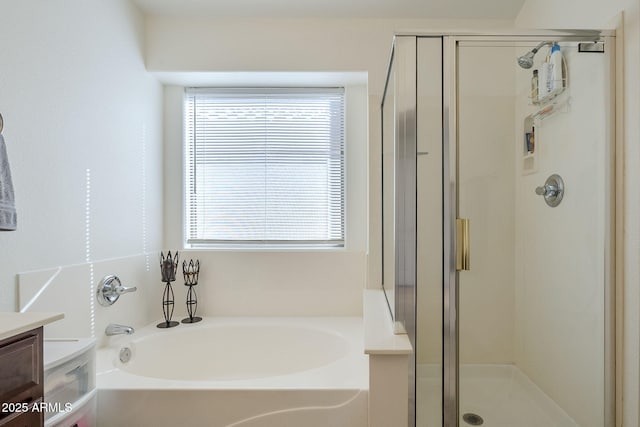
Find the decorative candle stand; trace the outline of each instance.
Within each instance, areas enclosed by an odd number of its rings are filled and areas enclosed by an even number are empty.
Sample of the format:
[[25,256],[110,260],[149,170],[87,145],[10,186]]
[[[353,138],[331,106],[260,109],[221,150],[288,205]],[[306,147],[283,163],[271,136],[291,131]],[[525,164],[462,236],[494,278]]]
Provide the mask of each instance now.
[[194,261],[190,260],[188,264],[184,260],[182,266],[183,266],[184,284],[189,287],[187,294],[186,301],[187,309],[189,317],[182,320],[182,323],[195,323],[201,321],[203,318],[195,316],[197,308],[197,295],[194,288],[198,283],[199,269],[200,269],[199,260]]
[[165,284],[162,304],[165,321],[157,324],[157,328],[169,328],[177,326],[179,322],[171,320],[174,308],[174,293],[172,289],[171,282],[175,281],[175,277],[177,268],[179,255],[177,251],[175,253],[173,257],[170,251],[166,254],[166,258],[161,251],[160,269],[161,267],[162,280]]

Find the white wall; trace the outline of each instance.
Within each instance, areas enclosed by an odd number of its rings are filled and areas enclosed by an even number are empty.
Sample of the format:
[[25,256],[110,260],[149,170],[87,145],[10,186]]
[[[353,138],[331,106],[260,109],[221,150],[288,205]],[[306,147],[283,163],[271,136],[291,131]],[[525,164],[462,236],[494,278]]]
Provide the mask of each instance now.
[[639,393],[640,387],[639,354],[640,272],[640,198],[640,188],[637,184],[640,180],[640,123],[637,119],[640,115],[640,93],[638,82],[640,71],[640,6],[637,0],[527,0],[515,22],[519,27],[532,28],[611,28],[614,17],[620,12],[624,12],[624,77],[623,81],[624,89],[622,102],[624,107],[623,126],[623,170],[625,184],[620,205],[623,209],[624,221],[622,225],[624,231],[623,254],[624,270],[619,271],[623,276],[622,298],[624,305],[623,369],[624,373],[623,392],[623,425],[627,427],[636,426],[640,423],[639,411],[640,407]]
[[[163,318],[161,305],[163,286],[159,279],[159,267],[156,256],[136,255],[44,269],[19,274],[18,280],[19,298],[19,309],[23,311],[42,312],[59,311],[65,314],[65,318],[44,327],[46,339],[88,337],[96,337],[98,346],[117,338],[107,338],[103,332],[109,323],[118,323],[138,328],[147,325],[153,321],[159,322]],[[96,300],[96,285],[102,277],[116,273],[124,287],[137,286],[137,292],[124,294],[114,305],[103,307]],[[184,296],[176,291],[176,296],[180,296],[176,306],[184,307]],[[93,276],[94,283],[90,283]]]
[[512,26],[512,22],[503,21],[437,20],[327,19],[207,19],[148,16],[147,24],[146,66],[150,71],[365,71],[369,73],[369,94],[381,94],[394,31],[409,30],[426,31],[430,30],[460,28],[504,28]]
[[[329,72],[364,72],[368,74],[368,185],[368,214],[358,220],[368,223],[368,249],[367,270],[362,271],[370,287],[380,287],[381,262],[380,247],[381,225],[380,208],[381,204],[380,183],[380,102],[394,30],[430,30],[452,28],[505,28],[513,23],[503,21],[447,21],[324,19],[252,19],[248,20],[228,19],[224,20],[149,16],[147,20],[146,41],[146,63],[149,70],[175,72],[179,71],[226,72],[248,71]],[[167,214],[168,224],[174,231],[180,226],[174,215]]]
[[[196,289],[198,296],[198,314],[209,316],[362,316],[362,292],[365,286],[364,280],[365,258],[364,252],[331,251],[325,252],[292,251],[287,253],[263,251],[213,251],[187,250],[180,253],[182,260],[198,259],[201,263],[199,284]],[[176,312],[178,316],[186,314],[183,303],[186,299],[186,287],[178,281],[174,286],[176,298]]]
[[[202,272],[199,305],[200,313],[211,315],[325,315],[360,316],[362,312],[361,304],[366,275],[367,223],[367,98],[366,85],[360,83],[350,84],[345,85],[345,105],[346,115],[345,144],[346,203],[345,245],[343,249],[329,249],[293,251],[222,249],[183,252],[183,257],[187,256],[200,259]],[[165,201],[164,247],[169,250],[182,250],[184,245],[183,210],[184,191],[183,180],[183,102],[184,90],[182,86],[166,85],[164,98],[165,112],[164,122],[165,140],[164,177]],[[246,84],[257,84],[267,77],[260,73],[247,76]],[[214,74],[207,86],[222,85]]]
[[64,0],[53,2],[0,0],[0,38],[3,42],[0,57],[0,110],[5,120],[4,132],[14,181],[19,222],[17,231],[0,233],[0,311],[16,310],[16,273],[26,271],[136,254],[159,249],[161,234],[161,86],[145,70],[142,57],[143,21],[140,13],[125,0]]

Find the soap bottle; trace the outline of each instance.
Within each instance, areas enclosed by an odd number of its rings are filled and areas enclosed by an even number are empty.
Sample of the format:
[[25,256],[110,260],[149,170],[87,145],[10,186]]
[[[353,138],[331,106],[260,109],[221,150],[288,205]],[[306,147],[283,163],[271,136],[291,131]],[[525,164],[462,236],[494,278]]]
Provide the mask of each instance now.
[[551,49],[551,53],[549,61],[550,66],[549,73],[550,71],[549,80],[549,91],[550,95],[556,95],[562,92],[564,88],[565,82],[564,60],[558,44],[554,43]]

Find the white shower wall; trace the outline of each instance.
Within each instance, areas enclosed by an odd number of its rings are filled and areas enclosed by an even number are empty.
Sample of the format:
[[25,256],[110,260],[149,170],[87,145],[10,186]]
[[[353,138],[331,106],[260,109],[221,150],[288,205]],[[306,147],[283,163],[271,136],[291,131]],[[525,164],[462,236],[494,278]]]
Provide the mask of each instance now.
[[617,370],[620,377],[617,386],[617,422],[624,427],[637,427],[640,422],[640,325],[640,226],[640,192],[636,183],[640,182],[640,120],[640,82],[638,78],[640,74],[640,3],[636,0],[526,0],[515,23],[518,28],[616,28],[622,56],[618,57],[618,70],[617,117],[619,148],[617,154],[620,166],[617,171],[620,178],[617,211],[618,226],[621,238],[618,242],[616,262],[619,297],[618,302],[625,307],[618,311],[619,327],[617,333]]
[[[604,379],[605,357],[604,338],[605,316],[605,264],[608,260],[607,221],[612,192],[610,171],[612,134],[611,123],[607,121],[611,110],[611,73],[604,55],[578,53],[577,46],[563,48],[568,65],[570,106],[540,121],[536,128],[536,173],[524,174],[522,170],[522,150],[516,150],[516,343],[516,364],[582,427],[601,427],[604,423]],[[553,173],[561,175],[565,184],[565,197],[559,206],[551,208],[533,191]],[[517,70],[518,86],[517,118],[533,113],[536,108],[526,105],[531,72]],[[523,120],[518,120],[516,138],[523,138]]]

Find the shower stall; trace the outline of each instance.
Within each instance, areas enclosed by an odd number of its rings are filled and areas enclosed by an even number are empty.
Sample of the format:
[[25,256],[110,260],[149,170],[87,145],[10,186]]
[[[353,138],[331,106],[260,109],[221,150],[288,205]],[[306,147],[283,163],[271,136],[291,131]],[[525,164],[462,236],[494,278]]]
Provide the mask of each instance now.
[[614,327],[614,253],[615,33],[600,31],[545,31],[516,35],[395,35],[382,104],[382,179],[383,285],[397,333],[408,333],[415,350],[410,370],[409,426],[426,427],[484,425],[490,427],[613,427],[615,418]]

